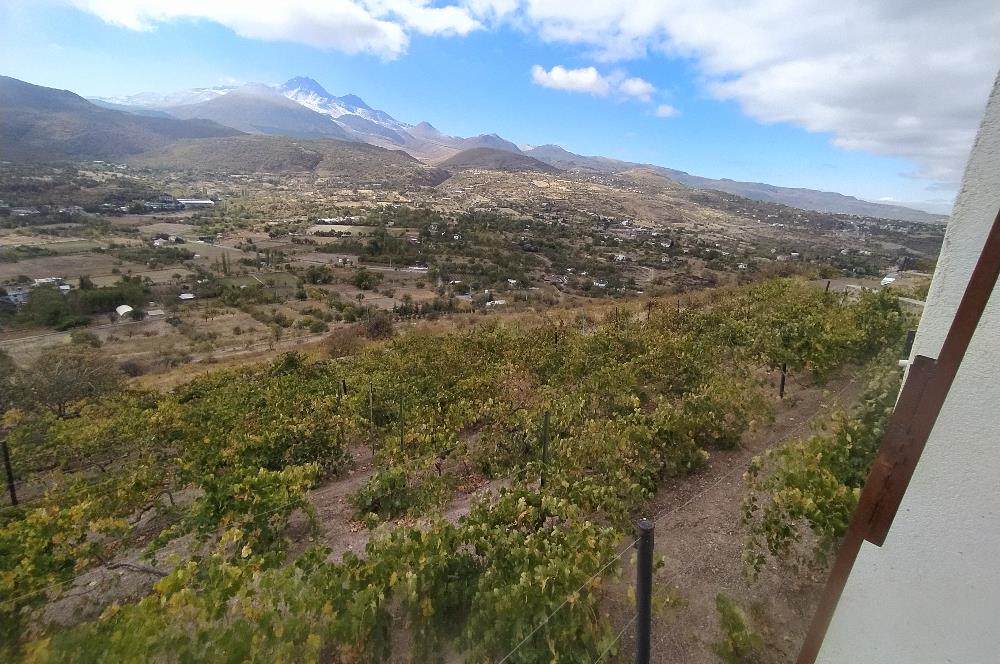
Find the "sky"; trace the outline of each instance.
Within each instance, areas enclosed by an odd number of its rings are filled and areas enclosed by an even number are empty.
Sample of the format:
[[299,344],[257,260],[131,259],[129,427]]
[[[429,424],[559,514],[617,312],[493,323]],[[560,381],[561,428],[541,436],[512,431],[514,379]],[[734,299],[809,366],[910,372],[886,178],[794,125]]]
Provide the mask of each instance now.
[[34,83],[104,97],[254,82],[277,84],[297,75],[314,78],[334,95],[353,93],[404,122],[428,121],[444,133],[466,136],[494,132],[519,144],[556,143],[574,152],[652,163],[700,175],[832,191],[944,213],[950,209],[991,87],[1000,67],[1000,3],[996,0],[699,0],[571,0],[2,0],[0,22],[5,28],[0,73]]

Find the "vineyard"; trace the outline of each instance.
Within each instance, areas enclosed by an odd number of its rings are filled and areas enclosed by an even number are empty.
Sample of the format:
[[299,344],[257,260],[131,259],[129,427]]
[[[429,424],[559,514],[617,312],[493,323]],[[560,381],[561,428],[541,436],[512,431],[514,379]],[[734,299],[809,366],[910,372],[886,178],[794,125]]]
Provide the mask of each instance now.
[[[715,450],[736,447],[747,431],[768,421],[777,392],[772,379],[780,366],[804,380],[823,382],[844,365],[864,365],[901,337],[905,322],[894,295],[868,292],[851,301],[791,280],[775,280],[635,310],[621,308],[597,320],[585,313],[536,325],[489,322],[452,334],[408,333],[338,360],[314,361],[293,352],[264,367],[217,371],[164,394],[126,390],[72,404],[61,413],[23,405],[8,412],[4,424],[23,503],[0,512],[0,658],[33,662],[224,661],[384,661],[402,646],[414,661],[507,662],[591,662],[614,646],[615,633],[603,608],[632,539],[632,519],[665,479],[697,471]],[[887,377],[867,395],[861,410],[807,441],[755,462],[746,509],[749,567],[786,553],[800,537],[803,519],[827,551],[842,531],[894,393]],[[151,593],[136,602],[107,601],[101,615],[68,625],[47,625],[41,616],[84,573],[141,548],[157,581]],[[336,557],[317,543],[322,526],[309,490],[353,471],[351,459],[358,449],[372,455],[373,470],[349,498],[357,527],[368,532],[364,552]],[[447,508],[465,497],[472,507],[455,517]]]

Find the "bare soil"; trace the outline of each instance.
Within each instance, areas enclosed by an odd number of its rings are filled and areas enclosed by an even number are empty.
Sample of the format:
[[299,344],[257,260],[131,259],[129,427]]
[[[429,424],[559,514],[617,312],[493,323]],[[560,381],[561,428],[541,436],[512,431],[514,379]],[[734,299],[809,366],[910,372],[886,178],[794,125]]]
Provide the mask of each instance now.
[[[735,600],[747,613],[754,628],[763,636],[766,646],[765,663],[793,662],[818,600],[823,578],[801,578],[784,569],[765,568],[755,583],[745,577],[741,554],[746,532],[741,521],[741,505],[744,494],[743,474],[754,456],[808,434],[810,423],[854,402],[864,384],[857,376],[848,374],[821,387],[790,380],[786,399],[777,403],[774,423],[750,433],[739,449],[713,452],[707,467],[698,473],[663,485],[647,506],[646,513],[656,515],[655,552],[664,557],[665,565],[654,573],[653,587],[656,594],[670,593],[682,599],[682,606],[652,619],[652,661],[675,664],[718,664],[718,658],[711,652],[711,644],[719,638],[719,621],[714,599],[719,592]],[[609,661],[627,662],[633,659],[634,627],[624,630],[618,655]],[[623,627],[632,617],[632,607],[623,607],[618,616],[612,609],[612,624]],[[634,575],[634,568],[626,564],[625,575]]]

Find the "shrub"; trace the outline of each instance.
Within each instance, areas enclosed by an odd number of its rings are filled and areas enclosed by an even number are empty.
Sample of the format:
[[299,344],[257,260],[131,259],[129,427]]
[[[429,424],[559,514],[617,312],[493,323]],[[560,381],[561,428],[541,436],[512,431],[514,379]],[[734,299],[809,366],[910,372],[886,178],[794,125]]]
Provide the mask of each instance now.
[[89,346],[93,348],[98,348],[101,346],[101,342],[97,335],[87,330],[75,329],[70,334],[70,339],[71,343],[79,345]]
[[716,607],[719,614],[720,624],[720,638],[710,646],[712,650],[724,664],[755,664],[762,661],[763,638],[751,628],[744,612],[735,601],[721,593],[716,596]]
[[391,315],[382,311],[380,311],[371,316],[365,325],[365,331],[368,338],[374,340],[391,338],[395,333],[393,321]]

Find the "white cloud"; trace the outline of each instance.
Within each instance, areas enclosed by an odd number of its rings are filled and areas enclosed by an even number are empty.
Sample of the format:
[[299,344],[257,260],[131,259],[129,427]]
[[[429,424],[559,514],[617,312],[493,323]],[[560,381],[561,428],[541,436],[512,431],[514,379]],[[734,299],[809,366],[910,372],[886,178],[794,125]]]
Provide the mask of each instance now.
[[644,101],[650,101],[652,94],[657,90],[652,84],[641,78],[634,77],[625,79],[619,84],[618,88],[623,94]]
[[[625,3],[602,0],[366,0],[54,0],[74,4],[108,22],[135,30],[150,30],[165,22],[200,19],[221,24],[247,38],[288,41],[352,53],[370,52],[391,60],[407,51],[411,34],[464,35],[481,28],[508,25],[539,35],[545,41],[574,45],[599,62],[625,61],[653,54],[687,60],[699,72],[704,90],[717,99],[734,101],[748,116],[765,123],[784,122],[829,135],[835,146],[903,158],[915,164],[915,175],[933,180],[931,187],[951,188],[958,181],[1000,60],[1000,4],[995,0],[839,0],[698,0],[631,0]],[[595,68],[567,69],[533,70],[534,82],[559,89],[652,100],[654,93],[622,76],[601,73]]]
[[1000,4],[995,0],[944,1],[940,0],[796,0],[699,0],[631,0],[625,4],[600,0],[521,0],[516,8],[506,0],[469,0],[473,14],[485,21],[506,20],[539,34],[544,40],[581,46],[598,60],[619,61],[643,57],[651,53],[687,59],[701,72],[705,89],[716,98],[736,102],[747,115],[761,122],[788,122],[811,131],[829,133],[835,146],[907,159],[915,165],[915,174],[952,189],[960,176],[1000,62]]
[[456,5],[439,7],[431,6],[428,0],[155,0],[69,0],[72,4],[99,17],[106,22],[133,30],[148,31],[160,24],[185,20],[206,20],[228,27],[242,37],[271,41],[288,41],[325,49],[333,49],[352,54],[366,52],[392,60],[408,49],[410,32],[432,35],[464,35],[483,26],[467,8]]
[[612,92],[622,97],[648,102],[652,100],[652,96],[656,91],[656,87],[642,78],[628,77],[620,71],[615,71],[606,75],[601,73],[593,66],[582,68],[570,69],[557,65],[548,70],[536,64],[531,70],[533,83],[545,87],[565,91],[586,93],[599,96],[605,96]]
[[666,118],[675,117],[680,115],[680,111],[673,106],[668,104],[662,104],[657,106],[654,113],[657,117]]
[[560,65],[553,66],[549,71],[538,65],[532,67],[532,80],[538,85],[549,88],[566,91],[587,93],[600,96],[607,95],[611,88],[611,82],[599,73],[596,68],[590,67],[575,69],[567,69]]

